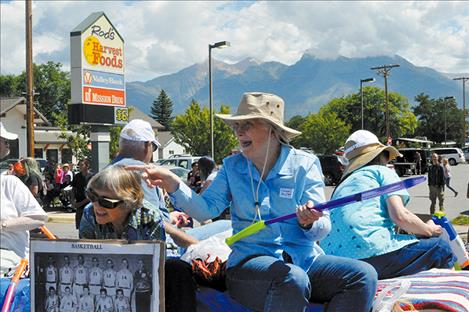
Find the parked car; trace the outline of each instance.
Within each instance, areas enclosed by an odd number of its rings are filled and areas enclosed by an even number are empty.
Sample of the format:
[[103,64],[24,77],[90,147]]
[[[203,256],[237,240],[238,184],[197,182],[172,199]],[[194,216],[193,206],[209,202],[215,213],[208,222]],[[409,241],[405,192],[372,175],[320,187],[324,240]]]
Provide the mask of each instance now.
[[462,150],[464,154],[466,161],[467,162],[469,162],[469,146],[466,146],[462,148]]
[[42,158],[35,158],[36,162],[37,162],[39,167],[41,171],[42,172],[43,172],[45,167],[46,167],[47,163],[47,160]]
[[318,155],[321,165],[324,177],[324,181],[325,185],[329,186],[337,184],[340,180],[342,176],[343,171],[345,167],[345,160],[343,156],[333,155]]
[[162,165],[166,165],[180,167],[191,170],[192,164],[193,162],[197,162],[201,157],[202,156],[181,155],[173,155],[166,159],[161,159],[155,162],[157,164]]
[[463,151],[459,148],[454,147],[450,148],[432,148],[431,151],[436,153],[447,159],[448,159],[448,161],[451,166],[455,166],[460,163],[465,163],[466,161]]
[[188,174],[190,171],[190,170],[180,167],[169,165],[161,165],[161,167],[163,167],[169,170],[175,174],[184,181],[188,180],[187,179]]

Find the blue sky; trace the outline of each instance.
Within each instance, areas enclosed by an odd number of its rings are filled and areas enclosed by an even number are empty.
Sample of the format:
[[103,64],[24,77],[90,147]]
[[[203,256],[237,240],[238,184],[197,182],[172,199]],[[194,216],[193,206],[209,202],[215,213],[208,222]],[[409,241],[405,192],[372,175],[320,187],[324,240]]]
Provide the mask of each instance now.
[[[420,66],[427,66],[443,72],[460,73],[469,73],[469,5],[464,1],[424,2],[399,1],[395,2],[378,2],[275,1],[209,2],[159,1],[33,1],[33,53],[35,62],[57,61],[64,63],[64,69],[69,70],[69,32],[92,12],[104,10],[125,40],[127,81],[152,79],[157,76],[175,72],[193,64],[206,61],[208,44],[223,40],[231,41],[231,48],[213,51],[214,58],[231,63],[250,57],[263,61],[276,61],[288,64],[295,63],[306,52],[318,58],[334,58],[340,55],[348,57],[360,57],[397,54]],[[24,36],[24,1],[1,1],[1,74],[18,73],[25,69]]]

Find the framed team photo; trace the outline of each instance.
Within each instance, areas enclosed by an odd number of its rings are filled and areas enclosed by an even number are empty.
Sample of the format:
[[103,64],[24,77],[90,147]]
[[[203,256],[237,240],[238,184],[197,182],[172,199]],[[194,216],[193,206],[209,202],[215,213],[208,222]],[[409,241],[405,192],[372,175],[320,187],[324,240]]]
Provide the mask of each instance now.
[[164,311],[164,268],[165,246],[163,242],[145,241],[101,240],[75,240],[65,239],[53,240],[31,239],[30,251],[31,293],[31,309],[36,312],[149,312]]

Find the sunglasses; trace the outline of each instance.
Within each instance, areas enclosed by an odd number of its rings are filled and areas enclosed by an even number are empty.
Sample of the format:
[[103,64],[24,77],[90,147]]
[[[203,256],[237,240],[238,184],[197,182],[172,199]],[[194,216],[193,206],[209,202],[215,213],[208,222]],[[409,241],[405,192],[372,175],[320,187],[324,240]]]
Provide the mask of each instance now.
[[85,192],[86,196],[92,203],[97,202],[98,202],[98,204],[104,208],[109,209],[113,209],[117,207],[120,204],[124,202],[123,200],[115,199],[111,199],[100,196],[94,191],[90,188],[87,188]]
[[251,121],[246,121],[248,122],[236,122],[233,124],[231,126],[234,132],[239,132],[237,131],[244,132],[245,132],[251,129],[254,125]]

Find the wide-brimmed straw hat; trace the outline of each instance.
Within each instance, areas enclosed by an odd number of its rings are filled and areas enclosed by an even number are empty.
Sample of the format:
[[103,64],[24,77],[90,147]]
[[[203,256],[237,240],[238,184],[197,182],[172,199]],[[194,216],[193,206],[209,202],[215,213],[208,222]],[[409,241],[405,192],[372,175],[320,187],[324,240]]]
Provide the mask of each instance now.
[[273,94],[258,92],[250,92],[248,93],[244,93],[240,103],[235,114],[216,114],[216,116],[220,118],[230,126],[236,122],[254,119],[260,119],[265,121],[272,125],[277,131],[281,140],[287,143],[295,137],[302,133],[284,125],[284,102],[280,97]]
[[364,166],[370,162],[383,151],[389,151],[389,160],[392,160],[399,156],[402,156],[396,148],[392,146],[386,146],[380,142],[376,135],[366,130],[357,130],[346,140],[344,154],[348,161],[348,164],[342,176],[344,178],[354,171]]

